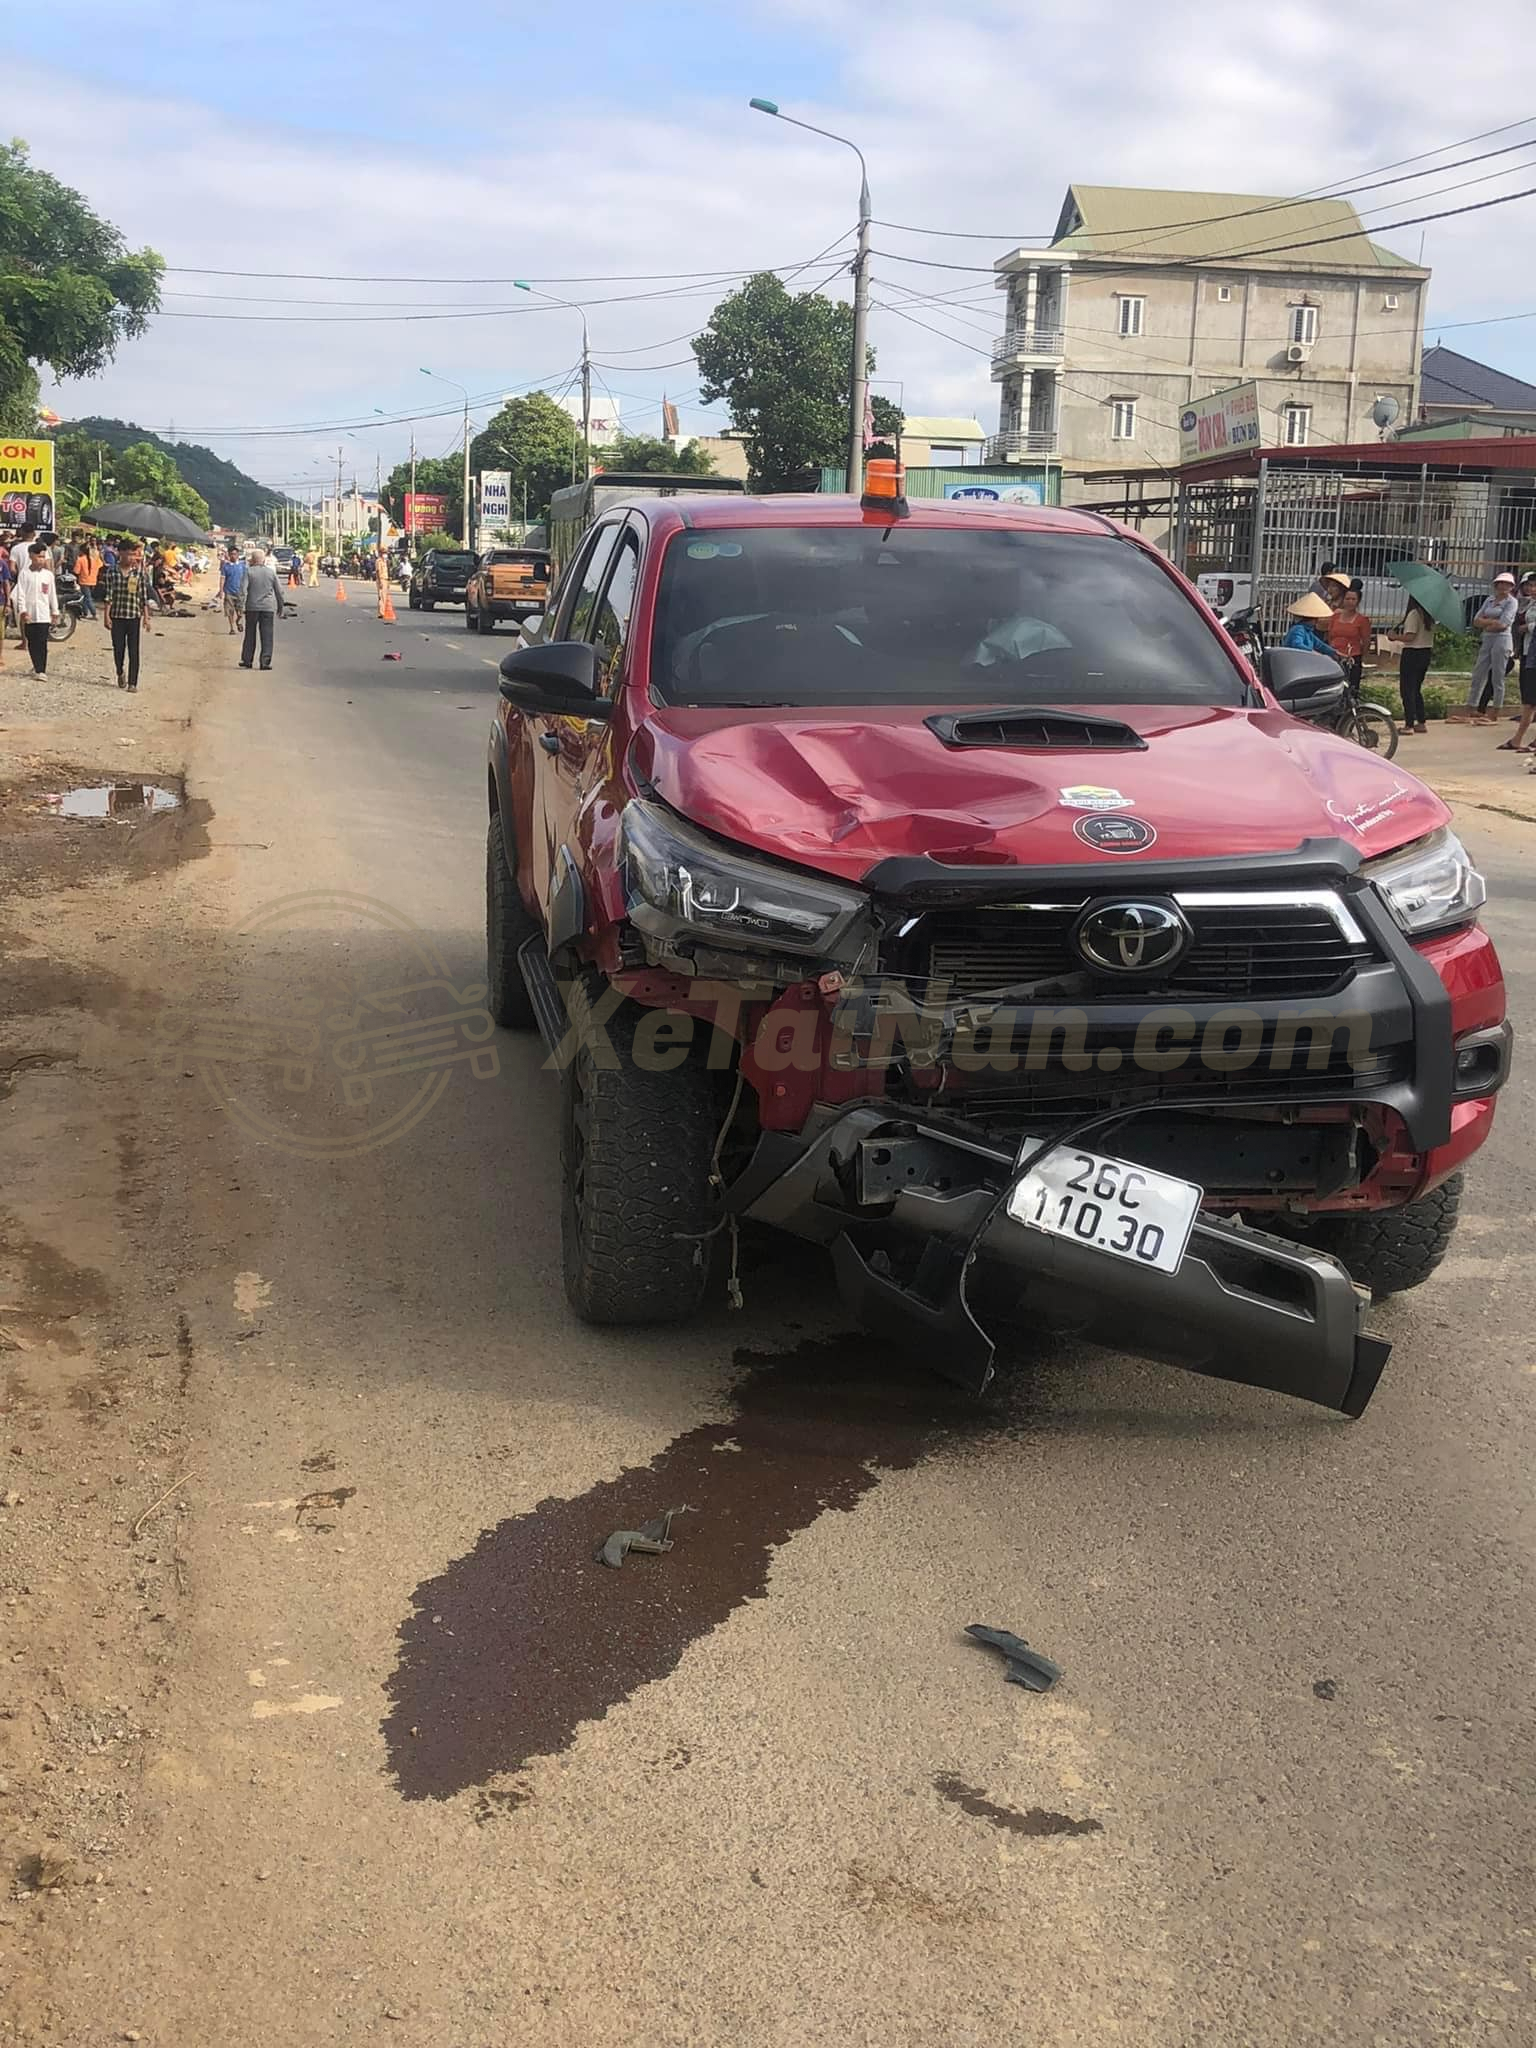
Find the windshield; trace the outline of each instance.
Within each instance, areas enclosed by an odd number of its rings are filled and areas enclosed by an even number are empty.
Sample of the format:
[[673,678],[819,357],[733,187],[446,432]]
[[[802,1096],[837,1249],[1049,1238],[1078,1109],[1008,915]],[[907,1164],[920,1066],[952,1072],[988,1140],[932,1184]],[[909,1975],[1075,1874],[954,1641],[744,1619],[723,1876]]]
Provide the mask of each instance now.
[[1246,684],[1197,609],[1172,579],[1136,547],[1115,537],[984,528],[970,530],[892,526],[708,529],[677,534],[663,559],[652,651],[652,685],[660,700],[677,704],[898,704],[1243,703]]

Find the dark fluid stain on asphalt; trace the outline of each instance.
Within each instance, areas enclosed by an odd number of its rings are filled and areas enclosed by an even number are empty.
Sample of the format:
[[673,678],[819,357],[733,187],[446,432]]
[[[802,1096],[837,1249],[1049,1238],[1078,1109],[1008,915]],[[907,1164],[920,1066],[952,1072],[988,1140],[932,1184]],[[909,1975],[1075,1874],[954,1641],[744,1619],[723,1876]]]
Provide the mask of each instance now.
[[[552,1499],[485,1532],[472,1550],[416,1591],[388,1691],[392,1706],[382,1725],[392,1770],[405,1797],[444,1799],[569,1745],[581,1725],[675,1668],[687,1646],[766,1589],[772,1549],[828,1511],[848,1511],[884,1472],[911,1468],[943,1443],[996,1426],[996,1415],[862,1335],[808,1342],[781,1358],[737,1352],[746,1374],[733,1390],[733,1416],[686,1431],[651,1461],[572,1499]],[[634,1529],[669,1508],[678,1509],[667,1556],[631,1556],[617,1572],[597,1562],[597,1550],[614,1529]]]
[[951,1772],[935,1776],[934,1785],[941,1796],[972,1816],[982,1818],[1010,1832],[1036,1837],[1057,1835],[1080,1836],[1103,1832],[1102,1822],[1092,1818],[1080,1819],[1039,1808],[1021,1811],[995,1803],[980,1790],[967,1785]]

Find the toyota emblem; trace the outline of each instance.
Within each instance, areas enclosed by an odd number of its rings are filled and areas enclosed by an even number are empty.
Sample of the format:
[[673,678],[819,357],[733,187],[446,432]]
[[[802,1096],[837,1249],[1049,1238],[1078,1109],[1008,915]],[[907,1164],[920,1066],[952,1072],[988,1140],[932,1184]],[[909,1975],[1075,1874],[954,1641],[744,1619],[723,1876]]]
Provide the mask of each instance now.
[[1172,966],[1186,951],[1192,936],[1189,925],[1175,906],[1164,901],[1100,903],[1090,908],[1079,921],[1072,936],[1079,955],[1091,968],[1117,973],[1146,973]]

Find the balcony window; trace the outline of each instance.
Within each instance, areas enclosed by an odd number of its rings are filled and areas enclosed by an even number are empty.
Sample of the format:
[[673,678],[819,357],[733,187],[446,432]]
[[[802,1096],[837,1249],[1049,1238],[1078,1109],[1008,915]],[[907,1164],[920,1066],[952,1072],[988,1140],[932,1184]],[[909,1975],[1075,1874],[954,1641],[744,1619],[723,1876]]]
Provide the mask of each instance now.
[[1143,335],[1145,299],[1139,296],[1121,296],[1119,300],[1119,335],[1123,338],[1134,338]]
[[1111,400],[1112,414],[1112,438],[1119,440],[1129,440],[1135,438],[1137,401],[1133,398],[1120,398]]

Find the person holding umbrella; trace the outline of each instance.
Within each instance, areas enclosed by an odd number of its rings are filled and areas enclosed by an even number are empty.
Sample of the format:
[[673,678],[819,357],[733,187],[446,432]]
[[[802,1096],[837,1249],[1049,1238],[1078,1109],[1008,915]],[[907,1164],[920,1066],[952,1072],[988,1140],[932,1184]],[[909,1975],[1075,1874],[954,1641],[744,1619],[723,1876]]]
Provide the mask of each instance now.
[[1404,722],[1400,730],[1406,734],[1427,734],[1423,686],[1434,648],[1434,621],[1419,599],[1410,600],[1399,627],[1387,634],[1388,639],[1399,646],[1399,685]]

